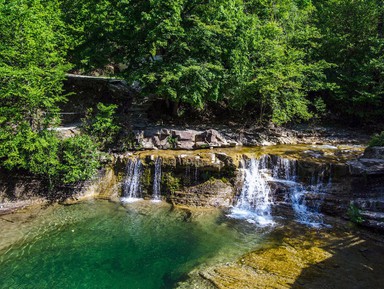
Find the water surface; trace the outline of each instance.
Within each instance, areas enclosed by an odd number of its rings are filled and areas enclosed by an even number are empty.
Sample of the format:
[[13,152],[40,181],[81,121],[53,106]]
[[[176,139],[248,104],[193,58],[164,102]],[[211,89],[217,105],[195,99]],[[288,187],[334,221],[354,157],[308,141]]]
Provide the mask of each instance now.
[[170,205],[145,201],[125,205],[103,201],[94,201],[68,206],[58,206],[40,211],[36,216],[30,216],[21,222],[12,223],[17,216],[8,215],[3,218],[0,231],[0,288],[141,288],[145,289],[158,288],[171,288],[196,266],[213,262],[223,262],[234,258],[259,244],[264,232],[253,227],[250,231],[239,225],[228,223],[223,213],[219,211],[203,210],[193,212],[181,209],[173,209]]

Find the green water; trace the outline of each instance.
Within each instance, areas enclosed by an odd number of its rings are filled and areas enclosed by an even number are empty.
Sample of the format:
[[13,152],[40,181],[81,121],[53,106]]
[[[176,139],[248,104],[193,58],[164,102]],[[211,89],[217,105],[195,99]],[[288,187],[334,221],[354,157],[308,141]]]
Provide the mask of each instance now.
[[[95,201],[69,206],[59,206],[45,210],[18,222],[4,221],[0,230],[0,288],[62,288],[141,288],[145,289],[158,288],[173,288],[177,282],[185,278],[187,273],[197,266],[211,262],[224,261],[239,255],[259,244],[263,234],[253,231],[249,235],[241,228],[231,223],[218,211],[190,213],[188,210],[172,209],[169,205],[161,203],[141,202],[124,206],[106,201]],[[12,245],[7,244],[13,239]]]

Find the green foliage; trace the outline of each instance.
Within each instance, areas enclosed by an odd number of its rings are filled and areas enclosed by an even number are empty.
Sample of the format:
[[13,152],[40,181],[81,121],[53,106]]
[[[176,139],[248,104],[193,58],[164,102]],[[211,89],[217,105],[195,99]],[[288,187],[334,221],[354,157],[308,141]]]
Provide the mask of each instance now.
[[97,143],[101,149],[104,149],[111,145],[116,139],[116,137],[119,132],[121,128],[117,123],[116,114],[117,105],[105,105],[102,103],[98,103],[96,113],[93,113],[93,109],[88,110],[86,117],[83,121],[83,127],[84,132],[91,136]]
[[173,148],[173,149],[177,147],[177,143],[178,143],[177,137],[171,135],[167,137],[167,141],[169,145],[170,143],[171,148]]
[[162,174],[162,178],[161,182],[162,188],[164,188],[168,193],[173,194],[178,190],[180,189],[180,179],[177,179],[179,178],[173,176],[171,172],[164,172],[166,173]]
[[246,1],[234,0],[210,1],[183,0],[123,1],[100,1],[96,4],[85,1],[62,1],[72,36],[74,48],[71,59],[76,59],[77,68],[87,70],[110,63],[124,63],[127,67],[123,74],[131,81],[138,81],[143,93],[152,93],[176,103],[188,103],[201,108],[208,102],[223,100],[229,104],[238,107],[243,107],[250,104],[259,111],[260,118],[270,118],[277,123],[284,123],[297,119],[308,119],[312,116],[308,108],[310,101],[307,97],[308,93],[326,88],[324,70],[330,66],[324,61],[315,59],[313,55],[321,36],[311,20],[313,16],[314,8],[310,1],[281,0],[272,2],[259,0]]
[[382,1],[372,0],[329,0],[321,1],[314,1],[317,8],[316,23],[323,35],[320,41],[321,45],[318,51],[318,57],[334,64],[327,72],[328,80],[337,84],[337,89],[328,92],[324,98],[331,109],[347,120],[351,120],[358,123],[373,123],[381,120],[384,112],[384,52],[383,25],[384,13]]
[[79,135],[62,141],[60,148],[60,162],[59,171],[62,182],[66,184],[87,180],[96,174],[100,165],[99,158],[100,160],[100,155],[91,137],[84,135]]
[[349,208],[347,213],[352,222],[353,222],[357,224],[360,224],[365,221],[361,215],[360,211],[356,205],[352,204],[350,204]]
[[33,1],[22,0],[18,1],[0,1],[0,13],[1,17],[0,26],[0,110],[0,127],[7,127],[7,133],[14,133],[20,127],[29,125],[33,131],[38,131],[57,121],[57,103],[63,100],[62,93],[62,82],[65,76],[65,71],[70,67],[65,62],[65,37],[62,33],[63,23],[60,18],[60,12],[57,1]]
[[369,141],[369,145],[370,147],[377,146],[384,146],[384,131],[383,131],[379,134],[375,134],[377,135],[372,136],[371,140]]
[[27,171],[44,179],[48,180],[51,186],[58,184],[67,184],[85,180],[92,177],[96,173],[99,166],[99,154],[96,147],[90,137],[86,136],[77,136],[64,140],[59,140],[55,134],[51,131],[45,130],[38,132],[33,132],[30,127],[26,126],[9,139],[5,138],[1,134],[0,153],[1,166],[9,170],[16,169]]
[[28,126],[24,125],[15,133],[10,134],[1,129],[0,132],[0,156],[1,166],[7,169],[13,169],[15,168],[30,171],[31,173],[51,178],[56,176],[59,163],[57,156],[58,151],[59,141],[53,133],[48,131],[35,132]]

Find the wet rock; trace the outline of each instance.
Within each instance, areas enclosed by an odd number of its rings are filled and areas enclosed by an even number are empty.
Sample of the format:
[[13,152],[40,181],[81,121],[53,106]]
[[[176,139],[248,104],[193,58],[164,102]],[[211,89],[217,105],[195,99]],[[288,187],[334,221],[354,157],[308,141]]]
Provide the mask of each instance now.
[[350,166],[350,173],[353,175],[380,175],[384,174],[384,159],[360,159],[358,160],[349,162]]

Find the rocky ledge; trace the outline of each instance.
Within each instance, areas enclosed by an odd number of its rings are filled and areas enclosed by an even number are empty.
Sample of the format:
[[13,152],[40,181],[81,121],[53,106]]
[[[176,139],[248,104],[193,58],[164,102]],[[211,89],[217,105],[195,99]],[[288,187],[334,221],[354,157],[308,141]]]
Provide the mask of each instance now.
[[369,175],[384,175],[384,147],[368,147],[365,151],[362,157],[361,157],[356,160],[349,162],[351,170],[351,174],[356,175],[362,175],[360,174]]
[[184,127],[172,126],[149,126],[145,128],[134,130],[134,140],[138,149],[177,149],[188,150],[208,148],[246,146],[266,146],[282,144],[365,144],[370,137],[364,133],[357,133],[346,129],[340,130],[333,128],[319,127],[315,128],[308,126],[300,126],[290,129],[281,127],[277,127],[272,124],[265,127],[253,126],[246,128],[234,125],[230,127],[225,125],[215,126],[214,130],[208,125],[203,125],[196,126],[188,126]]

